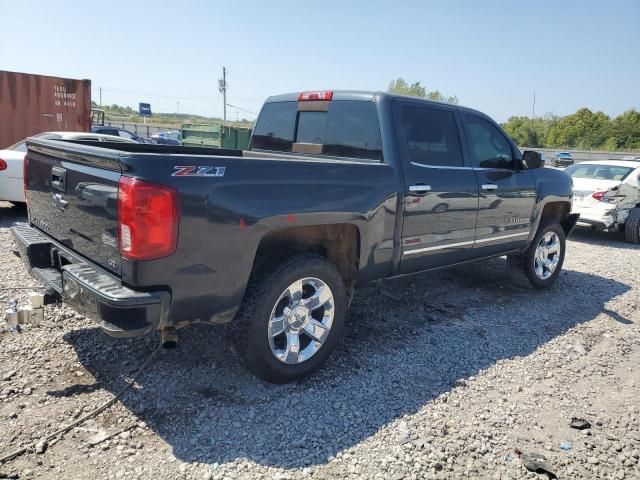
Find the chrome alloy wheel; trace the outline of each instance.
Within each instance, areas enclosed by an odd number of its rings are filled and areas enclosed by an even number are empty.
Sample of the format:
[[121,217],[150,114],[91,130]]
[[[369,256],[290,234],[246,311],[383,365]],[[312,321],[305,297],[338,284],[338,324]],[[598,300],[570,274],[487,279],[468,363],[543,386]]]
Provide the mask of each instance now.
[[555,232],[551,231],[545,234],[539,241],[535,251],[534,264],[536,276],[541,280],[545,280],[552,276],[557,266],[560,259],[560,252],[561,246],[559,237]]
[[286,364],[299,364],[307,360],[318,352],[328,337],[334,319],[334,298],[333,293],[327,284],[318,278],[304,278],[291,284],[279,297],[271,313],[268,328],[269,343],[272,353],[277,359]]

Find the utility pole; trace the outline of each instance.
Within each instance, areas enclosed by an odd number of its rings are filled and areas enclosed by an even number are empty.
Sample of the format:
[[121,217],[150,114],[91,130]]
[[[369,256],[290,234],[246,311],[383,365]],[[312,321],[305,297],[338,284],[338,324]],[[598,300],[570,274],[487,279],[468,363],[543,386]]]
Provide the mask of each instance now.
[[180,102],[178,101],[176,102],[177,106],[177,114],[180,114]]
[[535,103],[536,99],[535,90],[533,92],[532,115],[532,129],[533,127],[533,121],[535,118]]
[[102,107],[102,87],[99,87],[99,106]]
[[219,84],[219,90],[221,94],[222,92],[223,98],[223,123],[226,123],[226,109],[227,105],[226,98],[227,85],[226,78],[226,67],[223,66],[223,76],[221,80],[220,78],[218,82]]

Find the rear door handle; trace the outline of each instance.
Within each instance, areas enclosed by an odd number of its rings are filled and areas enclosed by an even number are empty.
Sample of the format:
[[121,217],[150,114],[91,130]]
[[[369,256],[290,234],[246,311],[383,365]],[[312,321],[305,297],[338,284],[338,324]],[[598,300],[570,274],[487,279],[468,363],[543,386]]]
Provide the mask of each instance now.
[[419,193],[426,193],[432,190],[430,185],[420,184],[415,184],[417,185],[413,185],[409,186],[409,190],[410,192]]
[[498,185],[494,184],[483,184],[482,187],[483,190],[490,191],[494,191],[498,189]]

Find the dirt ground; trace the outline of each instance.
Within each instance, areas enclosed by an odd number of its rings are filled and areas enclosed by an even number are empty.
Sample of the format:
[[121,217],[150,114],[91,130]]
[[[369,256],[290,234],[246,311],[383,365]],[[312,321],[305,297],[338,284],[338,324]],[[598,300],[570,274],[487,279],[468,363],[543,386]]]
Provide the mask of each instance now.
[[[165,479],[186,478],[198,479],[377,478],[381,479],[462,478],[513,479],[547,477],[526,471],[522,464],[523,456],[538,452],[559,478],[640,479],[640,309],[640,246],[624,243],[620,235],[577,230],[569,241],[564,269],[555,287],[543,292],[511,286],[503,258],[436,273],[357,292],[349,315],[345,339],[323,369],[301,382],[280,387],[259,381],[245,370],[226,341],[223,327],[200,325],[181,331],[178,349],[159,352],[128,393],[102,413],[54,441],[0,465],[0,478],[86,479],[139,478]],[[18,336],[3,330],[0,334],[0,456],[38,440],[110,399],[158,346],[159,335],[121,341],[102,334],[91,321],[66,308],[47,307],[45,323],[38,327],[26,326]],[[11,250],[10,225],[26,219],[25,209],[0,203],[0,303],[26,298],[26,288],[37,285]],[[592,427],[581,431],[569,427],[572,416],[587,419]],[[116,435],[92,446],[98,436]]]

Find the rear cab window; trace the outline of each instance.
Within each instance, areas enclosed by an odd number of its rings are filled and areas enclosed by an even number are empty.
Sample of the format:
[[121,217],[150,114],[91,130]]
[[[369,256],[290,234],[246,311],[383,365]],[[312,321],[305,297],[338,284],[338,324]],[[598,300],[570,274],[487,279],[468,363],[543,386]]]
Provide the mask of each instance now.
[[265,104],[260,115],[254,131],[251,143],[251,150],[265,150],[281,152],[303,153],[379,161],[383,161],[381,136],[376,105],[369,101],[333,100],[320,105],[319,109],[306,109],[303,102],[277,102]]

